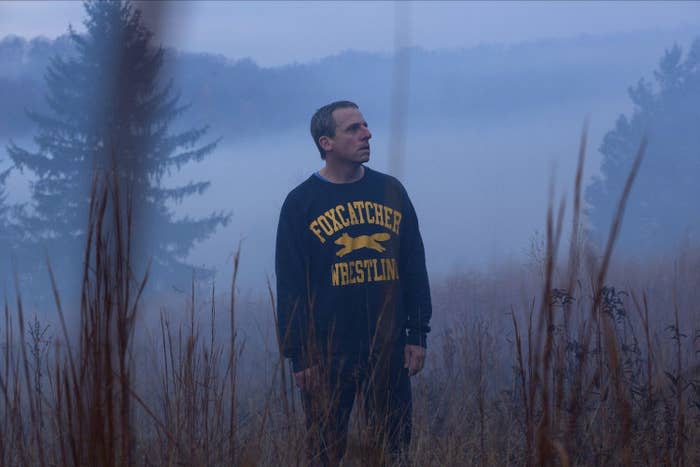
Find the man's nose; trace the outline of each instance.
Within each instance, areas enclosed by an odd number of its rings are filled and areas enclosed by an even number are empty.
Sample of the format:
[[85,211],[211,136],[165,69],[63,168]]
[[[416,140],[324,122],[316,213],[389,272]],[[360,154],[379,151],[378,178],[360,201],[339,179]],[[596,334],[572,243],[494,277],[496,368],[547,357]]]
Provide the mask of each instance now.
[[363,136],[363,138],[368,140],[372,138],[372,134],[369,128],[365,128],[366,131],[366,135]]

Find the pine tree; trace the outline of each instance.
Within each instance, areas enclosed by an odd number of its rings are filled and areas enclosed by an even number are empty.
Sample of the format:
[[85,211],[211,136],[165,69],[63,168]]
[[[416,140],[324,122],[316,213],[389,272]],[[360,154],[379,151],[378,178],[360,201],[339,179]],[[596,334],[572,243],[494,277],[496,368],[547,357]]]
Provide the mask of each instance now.
[[120,175],[129,186],[138,206],[135,235],[139,237],[139,248],[133,255],[143,260],[150,257],[154,275],[172,283],[192,276],[192,268],[183,261],[195,242],[205,239],[218,227],[227,223],[230,216],[215,212],[204,218],[177,218],[168,204],[205,191],[210,183],[201,181],[166,189],[163,177],[192,161],[200,161],[214,150],[218,140],[199,146],[199,141],[207,132],[207,127],[178,132],[171,132],[172,122],[187,109],[173,92],[172,80],[167,82],[160,76],[165,50],[152,45],[152,34],[143,24],[141,13],[130,1],[87,1],[84,5],[87,16],[85,34],[79,34],[69,27],[69,34],[76,51],[70,56],[53,58],[46,73],[47,99],[50,111],[46,114],[29,113],[38,130],[34,140],[38,149],[33,151],[10,144],[8,151],[16,167],[22,170],[27,169],[37,177],[31,187],[32,205],[21,220],[26,232],[25,248],[35,253],[34,268],[41,268],[44,248],[48,253],[54,267],[61,275],[72,274],[76,279],[81,270],[91,183],[94,175],[118,166]]
[[16,226],[12,223],[11,214],[11,208],[7,203],[6,182],[11,170],[11,169],[0,171],[0,286],[4,285],[6,286],[10,284],[10,278],[12,256],[17,245],[17,236],[18,232]]
[[700,120],[700,37],[694,41],[684,58],[682,48],[676,45],[665,52],[654,75],[655,84],[643,79],[628,91],[635,108],[630,118],[622,114],[618,119],[615,128],[607,133],[600,148],[602,154],[601,175],[594,178],[586,192],[589,219],[595,238],[602,239],[606,234],[612,220],[613,211],[642,138],[648,134],[649,142],[644,160],[629,199],[618,245],[626,253],[670,250],[686,242],[697,243],[700,239],[700,219],[697,202],[700,196],[700,132],[697,125]]

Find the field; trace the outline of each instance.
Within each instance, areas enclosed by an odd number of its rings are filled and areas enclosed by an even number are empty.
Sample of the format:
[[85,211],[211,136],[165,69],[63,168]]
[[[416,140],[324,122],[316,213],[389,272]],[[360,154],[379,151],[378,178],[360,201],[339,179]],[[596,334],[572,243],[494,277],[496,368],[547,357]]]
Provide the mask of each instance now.
[[[580,223],[581,158],[574,189],[572,236],[562,240],[563,205],[551,206],[542,238],[534,238],[529,262],[496,267],[489,273],[459,273],[432,282],[434,312],[426,368],[413,379],[414,430],[409,459],[414,466],[510,465],[700,465],[700,281],[700,250],[687,246],[670,255],[613,261],[615,241],[643,148],[623,192],[607,245],[599,252],[586,243]],[[14,303],[5,300],[0,352],[0,466],[70,465],[89,466],[287,466],[306,465],[301,406],[286,362],[279,359],[274,328],[274,294],[246,295],[237,293],[238,256],[234,262],[234,281],[225,293],[195,286],[184,297],[143,297],[149,277],[133,277],[129,256],[130,230],[115,202],[113,180],[95,181],[80,304],[65,308],[57,293],[51,327],[25,308],[19,292]],[[368,435],[359,417],[354,415],[345,466],[381,465],[385,452],[366,448]]]

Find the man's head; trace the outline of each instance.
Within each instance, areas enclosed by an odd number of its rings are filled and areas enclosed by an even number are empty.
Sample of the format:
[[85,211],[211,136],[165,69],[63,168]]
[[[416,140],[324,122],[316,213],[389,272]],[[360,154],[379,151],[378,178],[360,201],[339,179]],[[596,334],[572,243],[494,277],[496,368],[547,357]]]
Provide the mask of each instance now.
[[317,109],[311,120],[310,131],[323,160],[330,153],[334,157],[361,163],[369,160],[369,140],[372,136],[367,124],[355,103],[348,101],[337,101]]

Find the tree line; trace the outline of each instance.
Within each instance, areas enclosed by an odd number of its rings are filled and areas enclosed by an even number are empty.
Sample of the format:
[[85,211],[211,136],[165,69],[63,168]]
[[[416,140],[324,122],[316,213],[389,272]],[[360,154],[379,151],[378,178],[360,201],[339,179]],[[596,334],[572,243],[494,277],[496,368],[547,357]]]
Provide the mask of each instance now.
[[[586,112],[593,102],[620,100],[626,87],[648,71],[663,50],[660,44],[670,44],[679,37],[671,33],[639,33],[604,37],[584,37],[508,45],[486,45],[465,49],[431,51],[415,48],[411,51],[409,109],[412,121],[433,122],[449,119],[474,124],[499,121],[504,116],[522,118],[547,108],[557,109],[566,106]],[[253,134],[260,135],[280,129],[305,127],[309,112],[327,102],[343,97],[354,96],[375,126],[390,117],[389,104],[391,98],[393,62],[391,54],[356,51],[346,51],[308,63],[295,63],[278,67],[262,67],[250,59],[231,59],[218,55],[180,51],[165,48],[161,77],[173,77],[177,91],[191,108],[174,125],[186,126],[209,124],[214,132],[223,133],[228,141]],[[0,119],[0,139],[17,138],[30,133],[33,127],[24,109],[44,109],[44,74],[52,56],[72,56],[77,52],[69,34],[53,40],[42,38],[27,39],[11,36],[0,39],[0,94],[3,104],[1,112],[9,117]],[[232,48],[231,55],[242,55],[238,49]]]

